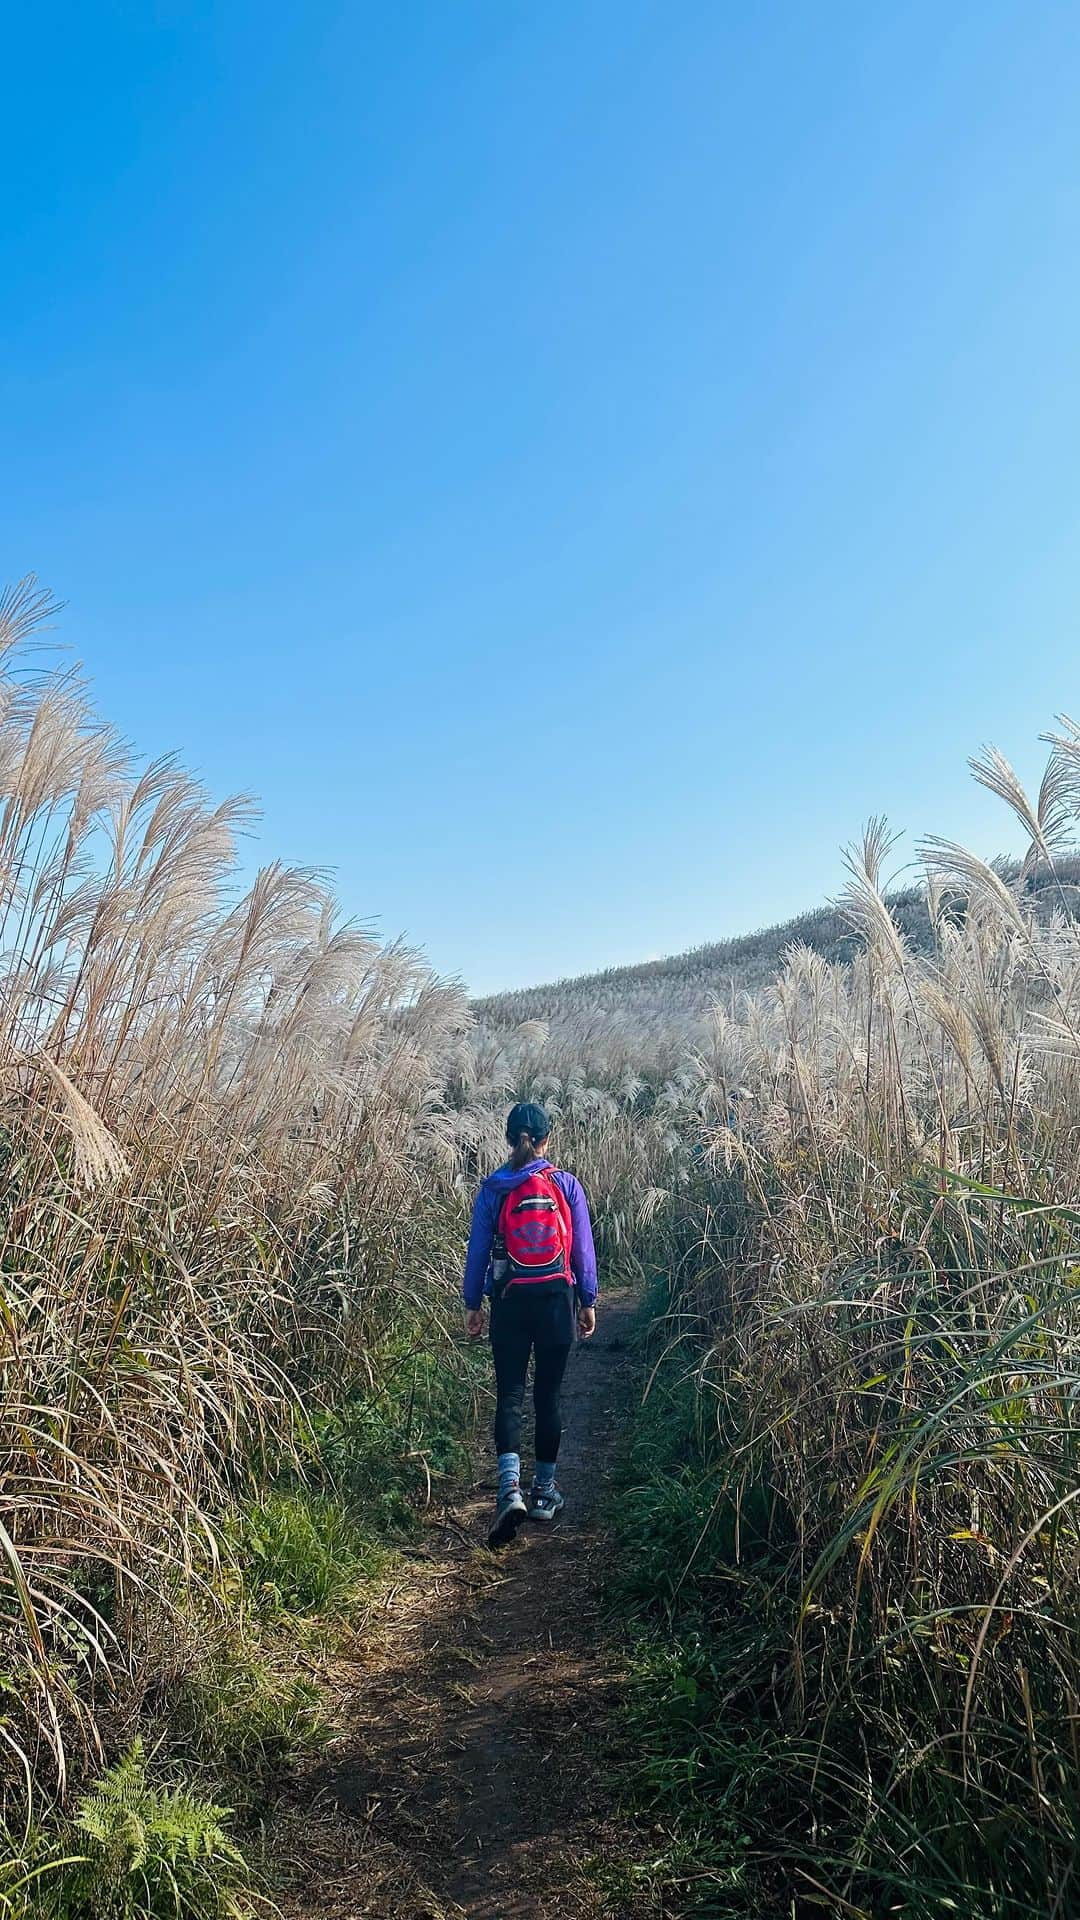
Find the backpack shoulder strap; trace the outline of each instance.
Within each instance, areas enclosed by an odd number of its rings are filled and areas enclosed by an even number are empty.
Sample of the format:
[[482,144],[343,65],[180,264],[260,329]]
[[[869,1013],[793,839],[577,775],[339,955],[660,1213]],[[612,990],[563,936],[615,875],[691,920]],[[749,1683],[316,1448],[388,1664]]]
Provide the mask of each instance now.
[[551,1165],[542,1171],[554,1193],[564,1228],[568,1261],[573,1242],[573,1219],[569,1201],[557,1176],[559,1170]]

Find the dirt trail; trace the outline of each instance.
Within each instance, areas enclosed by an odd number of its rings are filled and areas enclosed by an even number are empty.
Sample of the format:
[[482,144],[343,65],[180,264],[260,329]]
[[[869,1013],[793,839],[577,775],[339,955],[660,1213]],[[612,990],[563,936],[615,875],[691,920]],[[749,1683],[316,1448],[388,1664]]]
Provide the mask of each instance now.
[[618,1681],[600,1623],[605,1543],[601,1509],[626,1377],[634,1297],[626,1292],[606,1295],[595,1338],[576,1347],[564,1386],[565,1435],[559,1471],[568,1506],[555,1526],[524,1528],[513,1546],[497,1556],[483,1546],[494,1486],[492,1473],[434,1525],[424,1548],[359,1636],[356,1657],[338,1670],[337,1738],[316,1769],[300,1783],[279,1831],[294,1883],[282,1905],[288,1920],[572,1920],[597,1913],[581,1865],[598,1847],[598,1829],[605,1816],[602,1738]]

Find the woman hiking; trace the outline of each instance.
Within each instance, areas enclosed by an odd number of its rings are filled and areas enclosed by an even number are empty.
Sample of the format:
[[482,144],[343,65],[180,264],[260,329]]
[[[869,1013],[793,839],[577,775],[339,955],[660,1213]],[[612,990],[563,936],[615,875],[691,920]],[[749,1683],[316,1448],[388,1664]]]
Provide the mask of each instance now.
[[[574,1175],[555,1169],[545,1155],[551,1125],[542,1108],[529,1102],[514,1106],[507,1120],[508,1163],[483,1181],[474,1206],[463,1287],[467,1332],[472,1339],[483,1336],[485,1293],[491,1297],[490,1338],[498,1391],[494,1430],[499,1476],[496,1512],[487,1541],[492,1548],[509,1543],[526,1517],[541,1522],[552,1521],[565,1503],[554,1477],[562,1430],[561,1385],[576,1331],[585,1339],[594,1333],[597,1272],[590,1218],[584,1191]],[[528,1504],[521,1494],[520,1429],[530,1355],[534,1359],[535,1468]]]

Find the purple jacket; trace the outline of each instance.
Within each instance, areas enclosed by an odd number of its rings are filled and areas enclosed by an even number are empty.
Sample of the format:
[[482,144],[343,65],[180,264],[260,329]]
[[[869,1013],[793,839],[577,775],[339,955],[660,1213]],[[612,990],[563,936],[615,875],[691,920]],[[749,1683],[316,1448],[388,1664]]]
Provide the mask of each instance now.
[[[531,1174],[552,1165],[548,1160],[539,1157],[516,1171],[505,1165],[483,1181],[475,1201],[464,1275],[463,1294],[466,1307],[473,1310],[480,1307],[490,1279],[492,1250],[502,1204],[506,1194]],[[553,1169],[555,1179],[569,1204],[573,1233],[570,1263],[582,1306],[594,1305],[598,1292],[596,1260],[589,1211],[584,1191],[577,1179],[566,1171]]]

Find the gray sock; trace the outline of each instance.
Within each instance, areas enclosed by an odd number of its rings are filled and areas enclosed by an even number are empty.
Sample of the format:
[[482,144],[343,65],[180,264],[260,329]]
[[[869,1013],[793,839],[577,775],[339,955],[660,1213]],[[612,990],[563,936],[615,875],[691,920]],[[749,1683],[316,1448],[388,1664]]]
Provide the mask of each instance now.
[[497,1488],[500,1500],[520,1485],[520,1455],[514,1451],[498,1454],[499,1484]]

